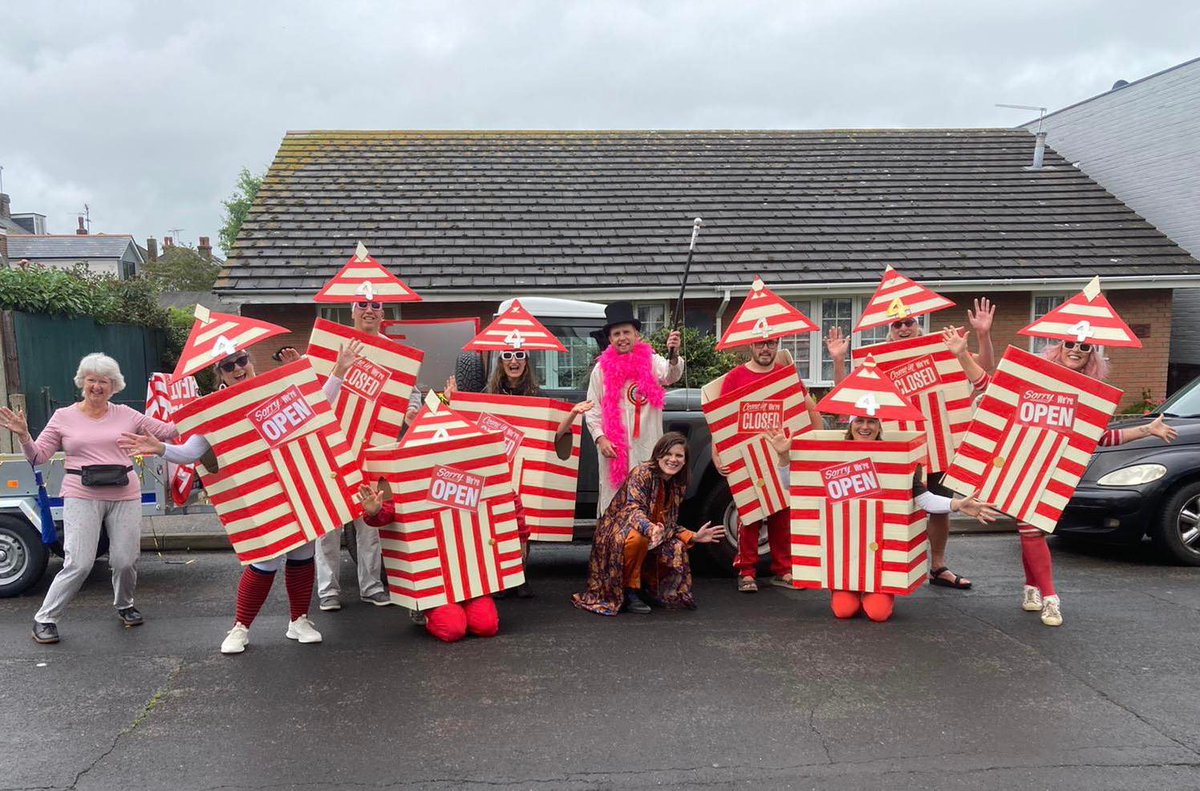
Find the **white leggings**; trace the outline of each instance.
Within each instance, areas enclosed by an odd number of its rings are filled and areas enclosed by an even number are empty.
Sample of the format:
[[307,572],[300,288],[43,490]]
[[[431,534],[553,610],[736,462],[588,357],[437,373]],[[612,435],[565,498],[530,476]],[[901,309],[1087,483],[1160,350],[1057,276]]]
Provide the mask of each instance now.
[[315,550],[315,542],[310,542],[288,552],[284,555],[264,561],[256,562],[249,564],[256,569],[268,573],[275,573],[282,567],[285,560],[296,561],[303,561],[313,558]]

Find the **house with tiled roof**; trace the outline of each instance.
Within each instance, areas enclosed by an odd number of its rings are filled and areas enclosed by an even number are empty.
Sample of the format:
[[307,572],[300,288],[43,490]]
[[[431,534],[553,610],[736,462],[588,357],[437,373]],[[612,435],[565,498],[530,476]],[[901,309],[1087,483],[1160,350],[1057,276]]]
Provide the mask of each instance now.
[[[1100,274],[1111,301],[1143,339],[1143,351],[1112,350],[1120,385],[1136,400],[1145,386],[1159,396],[1165,386],[1173,290],[1200,284],[1200,263],[1053,149],[1045,148],[1041,167],[1033,167],[1035,137],[1022,129],[947,130],[499,132],[291,132],[285,136],[215,288],[222,297],[240,302],[243,314],[289,326],[302,343],[318,310],[311,298],[363,241],[377,259],[425,298],[402,306],[403,318],[490,316],[504,297],[535,294],[598,301],[629,299],[650,328],[670,317],[695,216],[705,221],[693,262],[687,300],[687,323],[716,332],[732,316],[756,274],[826,330],[837,324],[849,331],[888,265],[955,300],[957,307],[932,316],[933,324],[962,323],[974,297],[989,297],[999,305],[995,343],[1030,346],[1016,331]],[[832,366],[815,334],[789,342],[801,374],[812,385],[829,384]],[[875,332],[855,336],[855,347],[878,340]]]
[[10,265],[25,260],[33,264],[62,269],[69,269],[82,264],[91,272],[125,279],[134,276],[145,262],[144,253],[130,234],[12,234],[7,237]]
[[[1200,187],[1196,176],[1200,171],[1200,137],[1195,126],[1200,115],[1200,57],[1133,81],[1117,80],[1110,90],[1050,113],[1022,126],[1029,131],[1044,130],[1048,143],[1082,171],[1195,257],[1200,255]],[[1200,289],[1180,289],[1174,293],[1170,377],[1171,390],[1200,374]]]

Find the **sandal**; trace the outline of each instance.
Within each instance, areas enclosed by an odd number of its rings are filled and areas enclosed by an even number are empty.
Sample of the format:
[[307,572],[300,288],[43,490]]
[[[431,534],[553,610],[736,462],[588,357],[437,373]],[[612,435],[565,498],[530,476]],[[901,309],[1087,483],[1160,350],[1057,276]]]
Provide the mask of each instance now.
[[[931,571],[929,578],[929,584],[933,586],[947,587],[962,590],[968,590],[972,587],[972,583],[955,573],[950,571],[948,567],[943,566]],[[940,576],[948,571],[951,575],[953,579],[945,579]]]
[[745,576],[740,576],[738,580],[737,589],[740,592],[758,592],[758,587],[754,577]]

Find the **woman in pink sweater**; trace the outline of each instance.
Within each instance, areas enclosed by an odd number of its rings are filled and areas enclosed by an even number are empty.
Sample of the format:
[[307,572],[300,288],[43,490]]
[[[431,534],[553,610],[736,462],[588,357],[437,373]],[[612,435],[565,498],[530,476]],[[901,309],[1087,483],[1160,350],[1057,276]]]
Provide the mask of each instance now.
[[95,352],[81,359],[74,382],[82,391],[83,401],[56,410],[36,440],[32,440],[24,414],[0,407],[0,424],[17,435],[27,459],[34,465],[43,464],[59,451],[65,453],[66,471],[62,485],[64,566],[53,580],[33,623],[33,639],[39,643],[58,643],[57,621],[94,566],[101,527],[107,528],[114,600],[119,618],[127,628],[143,624],[143,617],[133,604],[141,531],[141,489],[138,477],[134,475],[130,456],[117,446],[124,433],[146,433],[165,440],[177,436],[175,426],[148,417],[128,406],[110,403],[110,398],[124,389],[126,383],[114,358]]

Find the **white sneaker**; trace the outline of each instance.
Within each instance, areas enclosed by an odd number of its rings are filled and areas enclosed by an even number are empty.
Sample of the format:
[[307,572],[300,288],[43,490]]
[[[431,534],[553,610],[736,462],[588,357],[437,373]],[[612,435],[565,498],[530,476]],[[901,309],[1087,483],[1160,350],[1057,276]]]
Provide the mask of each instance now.
[[1063,622],[1058,596],[1048,596],[1044,599],[1041,611],[1041,620],[1044,625],[1054,627],[1061,626]]
[[322,636],[315,628],[307,615],[301,615],[295,620],[290,622],[286,633],[286,637],[297,641],[304,644],[317,643],[322,643]]
[[238,654],[244,652],[246,646],[249,640],[248,635],[249,629],[238,621],[234,626],[227,634],[222,643],[220,649],[221,654]]
[[1029,612],[1041,612],[1043,605],[1043,600],[1039,589],[1033,586],[1025,585],[1023,591],[1022,610]]

